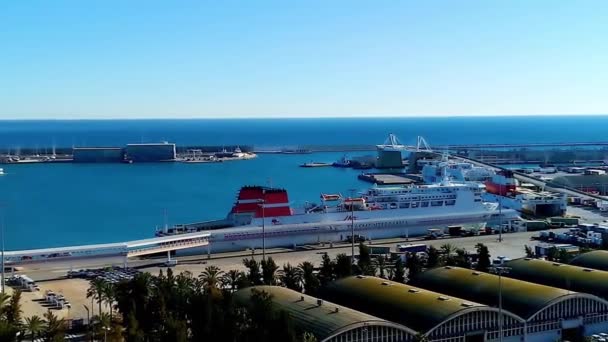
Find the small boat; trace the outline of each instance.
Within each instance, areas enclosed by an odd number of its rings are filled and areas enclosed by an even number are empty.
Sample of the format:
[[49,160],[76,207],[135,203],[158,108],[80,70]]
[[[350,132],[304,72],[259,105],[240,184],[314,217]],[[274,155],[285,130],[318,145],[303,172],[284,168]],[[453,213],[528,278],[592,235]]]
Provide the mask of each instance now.
[[305,163],[300,165],[300,167],[312,168],[313,167],[324,167],[331,166],[332,164],[320,162],[308,162],[310,163]]
[[351,167],[351,161],[347,159],[346,155],[340,159],[332,164],[332,166],[336,167],[345,168]]
[[321,194],[321,199],[324,201],[336,201],[342,199],[342,196],[338,194]]
[[3,168],[0,168],[0,176],[5,175],[4,170]]

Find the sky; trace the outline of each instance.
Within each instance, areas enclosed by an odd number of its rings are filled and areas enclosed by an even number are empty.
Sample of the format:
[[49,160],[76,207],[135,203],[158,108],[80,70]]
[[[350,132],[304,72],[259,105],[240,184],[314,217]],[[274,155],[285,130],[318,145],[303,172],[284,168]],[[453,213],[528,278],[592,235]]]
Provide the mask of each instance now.
[[608,0],[447,0],[389,1],[329,0],[233,1],[79,0],[29,1],[8,0],[0,2],[0,119],[190,118],[289,117],[578,114],[608,114]]

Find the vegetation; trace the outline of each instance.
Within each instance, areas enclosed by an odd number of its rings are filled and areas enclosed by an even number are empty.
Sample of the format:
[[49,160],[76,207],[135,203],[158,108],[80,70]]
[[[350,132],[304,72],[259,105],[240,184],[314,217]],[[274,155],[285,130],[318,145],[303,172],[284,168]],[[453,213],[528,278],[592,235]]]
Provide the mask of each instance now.
[[[213,265],[206,267],[198,276],[185,272],[175,276],[170,268],[156,276],[146,273],[139,274],[131,280],[113,284],[100,280],[92,280],[86,296],[92,301],[92,313],[87,332],[89,340],[97,340],[137,342],[192,341],[303,341],[317,341],[316,337],[308,332],[296,330],[290,316],[273,308],[271,295],[263,291],[254,292],[247,307],[236,305],[232,298],[234,292],[255,285],[278,285],[313,296],[317,296],[322,287],[335,280],[355,274],[372,275],[404,283],[426,269],[447,265],[473,268],[486,272],[491,266],[491,256],[487,247],[481,243],[476,245],[476,260],[467,251],[447,243],[437,248],[429,247],[425,258],[413,252],[394,259],[384,255],[371,255],[369,247],[364,244],[359,244],[359,255],[355,261],[348,254],[338,254],[333,260],[325,253],[318,268],[308,261],[295,265],[287,263],[279,267],[270,256],[260,261],[253,258],[243,259],[244,271],[236,270],[225,271]],[[63,341],[66,330],[66,322],[49,311],[42,317],[35,316],[22,318],[19,302],[21,295],[17,290],[12,296],[0,295],[0,341],[14,341],[25,338],[32,340],[42,338],[46,341]],[[564,261],[571,255],[556,249],[550,249],[549,260]],[[419,335],[416,340],[424,341],[427,337]],[[526,247],[526,253],[533,251]]]

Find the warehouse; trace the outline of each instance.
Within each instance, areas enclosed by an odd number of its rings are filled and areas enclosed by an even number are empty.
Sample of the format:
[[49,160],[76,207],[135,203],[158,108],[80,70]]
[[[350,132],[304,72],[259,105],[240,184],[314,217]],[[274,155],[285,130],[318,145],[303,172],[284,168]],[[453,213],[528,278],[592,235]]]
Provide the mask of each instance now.
[[108,163],[113,162],[117,163],[123,161],[124,157],[124,151],[122,148],[112,147],[75,147],[72,152],[73,154],[73,161],[76,163]]
[[[504,277],[501,278],[502,292],[502,302],[505,309],[526,320],[526,341],[578,340],[582,336],[587,336],[605,325],[607,321],[608,309],[608,302],[595,296]],[[497,275],[461,268],[447,266],[426,271],[415,278],[415,284],[423,288],[436,291],[441,291],[447,294],[478,302],[495,307],[499,305],[499,279]]]
[[594,269],[605,271],[608,271],[608,251],[598,250],[582,254],[574,259],[569,263],[572,265]]
[[254,290],[263,291],[270,294],[275,309],[285,311],[291,318],[296,329],[305,332],[312,333],[319,342],[362,342],[373,341],[382,342],[401,341],[405,342],[414,340],[416,332],[403,326],[357,311],[300,293],[286,288],[275,286],[255,286],[235,292],[234,299],[237,304],[248,306]]
[[165,142],[163,143],[137,144],[128,144],[125,149],[126,159],[135,162],[150,162],[173,161],[176,159],[176,145]]
[[[322,292],[322,297],[335,302],[406,326],[427,336],[430,341],[482,341],[498,339],[499,331],[499,310],[485,305],[402,284],[375,277],[365,276],[353,276],[338,280],[328,285]],[[503,331],[504,341],[520,341],[524,337],[525,321],[521,318],[504,310],[504,323]]]
[[561,288],[568,290],[591,294],[604,299],[608,299],[608,272],[604,271],[547,261],[538,259],[525,258],[506,262],[505,266],[509,268],[508,277]]

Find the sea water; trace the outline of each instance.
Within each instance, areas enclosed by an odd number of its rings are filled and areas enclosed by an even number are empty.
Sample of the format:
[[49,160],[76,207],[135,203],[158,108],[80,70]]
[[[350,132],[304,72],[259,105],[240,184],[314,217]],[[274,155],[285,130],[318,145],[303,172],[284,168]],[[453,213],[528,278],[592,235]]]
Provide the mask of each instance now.
[[[168,225],[224,218],[233,204],[239,188],[244,185],[268,185],[287,189],[293,206],[302,206],[307,202],[319,202],[320,193],[348,193],[349,189],[364,189],[370,185],[357,179],[360,170],[332,168],[300,168],[299,164],[311,161],[332,162],[342,157],[343,153],[317,153],[298,155],[263,154],[252,160],[205,164],[163,163],[141,164],[51,164],[3,165],[6,175],[0,177],[0,207],[5,223],[5,242],[8,250],[110,242],[152,237],[156,227],[162,227],[167,216]],[[4,150],[27,147],[58,146],[119,146],[129,143],[167,140],[182,145],[253,145],[257,147],[292,146],[311,144],[381,144],[389,133],[395,133],[404,144],[414,144],[418,135],[424,136],[430,144],[568,142],[608,141],[608,117],[532,117],[372,119],[212,120],[44,121],[0,121],[0,148]],[[360,156],[374,152],[356,152],[349,156]]]

